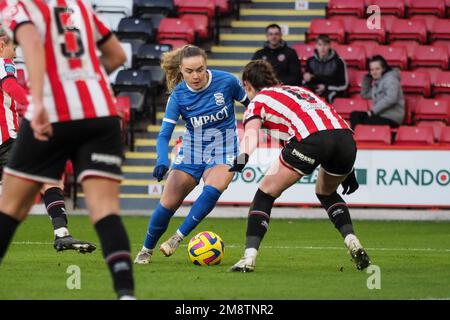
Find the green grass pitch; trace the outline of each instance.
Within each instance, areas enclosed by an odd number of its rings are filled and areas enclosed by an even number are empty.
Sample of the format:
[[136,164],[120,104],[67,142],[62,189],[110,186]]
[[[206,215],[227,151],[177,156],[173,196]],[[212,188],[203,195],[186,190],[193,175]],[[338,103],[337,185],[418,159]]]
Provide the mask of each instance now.
[[[450,299],[450,222],[392,222],[354,221],[355,229],[373,263],[381,268],[381,289],[368,290],[367,281],[371,274],[359,271],[352,264],[340,236],[328,220],[303,220],[273,219],[259,254],[255,273],[244,274],[227,273],[227,269],[239,259],[243,251],[246,225],[246,219],[205,219],[196,231],[214,231],[223,238],[225,245],[225,258],[219,266],[199,267],[189,262],[187,254],[187,242],[169,259],[157,251],[151,264],[134,266],[137,298],[143,299],[354,299]],[[99,248],[94,253],[82,255],[72,251],[57,253],[53,250],[51,225],[47,216],[32,216],[20,227],[0,268],[0,299],[115,299],[109,274]],[[133,258],[141,246],[147,225],[147,217],[123,217],[132,244]],[[71,216],[69,226],[74,236],[99,243],[93,228],[85,216]],[[81,271],[81,290],[68,290],[66,284],[69,275],[66,269],[71,265],[78,265]],[[174,218],[162,240],[166,240],[181,222],[181,218]]]

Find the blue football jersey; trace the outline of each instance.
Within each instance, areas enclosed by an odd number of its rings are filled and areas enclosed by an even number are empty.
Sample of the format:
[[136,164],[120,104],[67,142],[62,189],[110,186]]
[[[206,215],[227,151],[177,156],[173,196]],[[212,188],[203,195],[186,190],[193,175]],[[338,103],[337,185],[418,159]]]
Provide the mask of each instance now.
[[182,153],[185,161],[193,161],[194,156],[196,158],[195,163],[198,163],[199,159],[205,159],[205,153],[209,153],[213,156],[219,152],[226,154],[237,154],[238,146],[234,105],[235,100],[242,102],[247,98],[244,88],[237,77],[229,73],[215,70],[208,70],[209,78],[207,85],[203,88],[199,90],[195,90],[189,87],[184,81],[177,85],[168,100],[166,108],[165,116],[163,120],[172,123],[176,123],[180,116],[186,123],[186,131],[183,137]]

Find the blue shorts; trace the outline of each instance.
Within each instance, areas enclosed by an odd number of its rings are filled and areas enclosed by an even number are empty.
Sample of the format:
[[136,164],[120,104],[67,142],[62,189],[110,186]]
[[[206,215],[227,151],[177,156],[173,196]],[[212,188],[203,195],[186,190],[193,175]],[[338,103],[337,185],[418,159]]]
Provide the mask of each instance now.
[[227,154],[222,154],[208,159],[199,163],[192,163],[186,162],[183,153],[183,148],[181,148],[179,153],[175,158],[171,167],[172,170],[179,170],[185,172],[194,177],[198,185],[205,171],[219,164],[225,164],[231,167],[234,162],[234,160],[237,156],[237,152],[231,152]]

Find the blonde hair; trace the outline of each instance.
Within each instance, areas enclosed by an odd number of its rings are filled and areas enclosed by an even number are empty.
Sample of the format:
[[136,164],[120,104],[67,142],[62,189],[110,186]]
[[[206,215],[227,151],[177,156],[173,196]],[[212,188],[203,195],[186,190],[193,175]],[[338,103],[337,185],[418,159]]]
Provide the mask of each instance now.
[[165,53],[164,53],[161,60],[161,66],[164,71],[166,75],[166,79],[167,87],[169,93],[173,91],[177,84],[183,80],[180,67],[183,59],[188,57],[201,56],[205,59],[206,63],[207,56],[204,50],[196,46],[192,45],[186,45],[182,47]]

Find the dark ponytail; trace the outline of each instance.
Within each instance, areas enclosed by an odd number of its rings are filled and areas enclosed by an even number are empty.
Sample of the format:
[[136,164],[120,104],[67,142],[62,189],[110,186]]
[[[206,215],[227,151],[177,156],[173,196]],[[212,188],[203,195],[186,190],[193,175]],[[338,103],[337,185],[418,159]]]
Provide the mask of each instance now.
[[256,91],[260,91],[263,87],[270,87],[280,85],[281,83],[278,79],[273,68],[271,64],[263,60],[255,60],[250,62],[245,66],[242,77],[242,81],[247,81],[254,87]]

